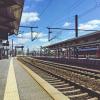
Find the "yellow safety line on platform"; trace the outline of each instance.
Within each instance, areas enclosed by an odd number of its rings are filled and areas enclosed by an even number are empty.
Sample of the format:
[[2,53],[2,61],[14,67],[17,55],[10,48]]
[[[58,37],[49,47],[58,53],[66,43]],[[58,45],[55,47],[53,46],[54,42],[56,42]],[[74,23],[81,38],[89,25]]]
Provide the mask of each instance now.
[[54,99],[52,100],[71,100],[66,96],[64,95],[51,85],[47,82],[34,72],[26,66],[19,61],[18,61],[21,66],[29,73],[29,76],[30,74],[32,78],[45,90],[49,95],[50,96]]
[[13,61],[13,57],[10,61],[10,64],[7,78],[6,88],[5,89],[4,100],[20,100],[19,97],[17,86],[15,74],[14,70]]

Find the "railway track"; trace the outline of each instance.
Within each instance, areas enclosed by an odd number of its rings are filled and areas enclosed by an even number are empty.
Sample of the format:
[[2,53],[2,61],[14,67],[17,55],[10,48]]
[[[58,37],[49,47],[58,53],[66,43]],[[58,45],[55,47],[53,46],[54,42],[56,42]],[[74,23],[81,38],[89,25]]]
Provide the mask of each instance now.
[[[84,75],[84,74],[78,72],[77,74],[77,70],[74,71],[68,68],[69,69],[65,69],[65,67],[63,66],[59,66],[56,64],[51,63],[47,62],[45,62],[31,58],[20,58],[18,59],[29,67],[39,75],[47,81],[56,88],[71,99],[72,100],[100,100],[100,94],[99,90],[100,82],[99,77],[93,77],[96,75],[92,76],[94,75],[92,73],[91,76],[89,72],[89,76],[86,76],[87,74]],[[91,81],[92,84],[91,84],[87,82]],[[92,83],[94,82],[95,79],[96,84]],[[99,73],[100,72],[96,73],[99,74]],[[90,77],[90,80],[87,80],[89,79]],[[92,78],[93,82],[91,80]],[[88,81],[86,82],[83,81]],[[98,80],[98,84],[97,82]],[[88,85],[90,84],[90,86]],[[82,77],[79,77],[80,76]],[[82,84],[83,83],[85,84]]]
[[[39,64],[40,63],[52,66],[52,65],[57,68],[63,68],[61,69],[67,70],[81,74],[86,75],[92,78],[99,79],[100,79],[100,71],[95,70],[91,69],[83,68],[75,66],[68,65],[56,63],[49,61],[47,61],[35,59],[35,62],[36,60]],[[33,58],[28,58],[31,59]]]

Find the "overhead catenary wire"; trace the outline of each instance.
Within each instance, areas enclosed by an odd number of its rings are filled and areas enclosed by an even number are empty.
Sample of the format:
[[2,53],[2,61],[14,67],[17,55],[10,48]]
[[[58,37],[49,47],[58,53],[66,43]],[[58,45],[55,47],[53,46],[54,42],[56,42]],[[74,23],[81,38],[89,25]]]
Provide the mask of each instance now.
[[95,2],[97,7],[100,7],[100,0],[94,0],[94,2]]
[[[51,26],[58,24],[58,22],[63,20],[68,19],[75,16],[74,15],[73,16],[70,16],[70,15],[73,15],[71,14],[73,11],[75,11],[76,8],[80,7],[78,5],[82,4],[82,3],[84,0],[78,0],[71,5],[72,7],[68,10],[70,12],[68,13],[69,15],[66,17],[65,16],[60,18],[60,17],[58,21],[54,22]],[[79,16],[80,19],[82,17],[88,14],[88,13],[90,13],[91,11],[94,11],[97,7],[100,7],[100,1],[99,0],[94,0],[95,1],[95,6],[87,10],[79,15]],[[68,17],[69,16],[69,17]]]
[[86,0],[77,0],[75,5],[74,3],[71,8],[69,10],[69,14],[70,16],[72,12],[75,11],[76,11],[76,10],[82,3],[83,2]]
[[[47,29],[56,30],[76,30],[73,28],[59,28],[55,27],[57,28],[51,27],[47,27]],[[94,30],[82,29],[77,29],[80,31],[100,31],[100,30]]]
[[[98,7],[100,7],[100,1],[96,0],[95,1],[95,6],[94,6],[91,8],[87,10],[81,14],[79,15],[79,19],[80,18],[86,15],[97,8]],[[100,31],[98,30],[88,30],[82,29],[78,29],[78,31]],[[69,30],[76,30],[74,29],[66,29]],[[80,3],[83,1],[80,0],[79,4]],[[76,6],[75,10],[77,8]]]
[[[75,31],[77,29],[71,28],[63,28],[51,27],[47,27],[49,36],[48,39],[48,41],[50,41],[56,38],[56,34],[52,39],[50,36],[50,34],[54,31],[52,30],[57,30],[66,31],[64,30],[68,31],[72,31],[70,30]],[[95,32],[96,31],[100,31],[100,30],[93,30],[83,29],[79,29],[78,27],[77,31],[91,31]],[[78,37],[78,35],[78,33],[77,33],[75,33],[76,38],[77,37]],[[77,35],[76,37],[76,34],[77,34]]]
[[84,12],[80,14],[79,13],[79,18],[81,18],[92,12],[98,8],[99,6],[100,8],[100,1],[98,0],[94,0],[95,4],[95,5]]
[[[69,14],[71,9],[71,13],[73,9],[74,11],[78,6],[80,4],[84,1],[82,0],[77,0],[77,1],[73,3],[69,11]],[[65,20],[65,16],[61,18],[57,21],[55,22],[50,26],[52,26],[56,24],[60,21]],[[52,38],[47,40],[51,40],[56,38],[57,37],[56,35]],[[60,33],[64,32],[62,31],[64,30],[60,31]],[[67,16],[66,19],[68,18]],[[72,17],[74,17],[73,15]],[[59,32],[55,32],[57,33]],[[57,35],[58,35],[59,34],[57,34]]]
[[[52,0],[48,0],[48,2],[44,9],[40,12],[39,17],[42,17],[43,15],[47,10],[50,6],[52,2]],[[34,23],[34,24],[35,25],[37,22]]]
[[[59,18],[59,20],[53,22],[50,26],[53,26],[59,24],[59,22],[60,22],[66,19],[68,20],[69,19],[75,20],[74,19],[73,16],[74,18],[74,15],[70,16],[70,15],[78,6],[78,5],[82,4],[83,1],[86,1],[84,0],[78,0],[74,2],[69,8],[68,12],[68,16],[66,16]],[[71,7],[71,8],[70,9],[70,7]],[[73,18],[73,19],[72,19],[72,18]]]
[[80,14],[79,13],[79,18],[81,18],[85,16],[92,11],[93,11],[98,8],[97,7],[97,6],[95,6],[91,8],[84,12]]
[[49,0],[46,6],[42,11],[41,13],[40,11],[39,17],[40,17],[44,14],[51,4],[52,2],[52,0]]
[[57,39],[59,36],[59,34],[62,34],[63,30],[59,30],[61,31],[55,32],[55,35],[52,37],[50,37],[49,36],[48,41],[54,40],[52,39]]

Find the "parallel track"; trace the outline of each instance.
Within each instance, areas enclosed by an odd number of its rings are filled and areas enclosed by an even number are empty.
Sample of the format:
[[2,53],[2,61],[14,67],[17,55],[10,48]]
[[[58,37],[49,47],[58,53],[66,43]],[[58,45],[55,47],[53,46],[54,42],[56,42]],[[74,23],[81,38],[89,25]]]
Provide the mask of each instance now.
[[[71,79],[71,75],[70,71],[71,72],[75,74],[81,76],[79,75],[83,76],[80,78],[84,78],[82,77],[86,78],[86,75],[88,75],[88,73],[84,75],[84,74],[82,75],[83,72],[81,73],[80,74],[78,70],[78,74],[76,69],[74,72],[74,69],[65,68],[64,66],[59,66],[53,63],[45,62],[38,60],[31,58],[33,59],[27,58],[19,58],[19,60],[25,64],[38,74],[42,77],[52,85],[60,91],[67,96],[72,100],[100,100],[100,93],[98,89],[98,91],[94,89],[97,89],[95,88],[89,88],[87,84],[87,86],[81,84],[77,82],[77,77],[76,79],[76,83],[74,79],[73,81],[73,74]],[[89,76],[87,76],[91,78],[89,79],[98,80],[100,79],[98,75],[98,77],[93,77],[96,75],[92,74],[89,73]],[[70,74],[69,76],[67,75]],[[100,85],[99,82],[98,84]],[[79,78],[78,80],[80,80]]]

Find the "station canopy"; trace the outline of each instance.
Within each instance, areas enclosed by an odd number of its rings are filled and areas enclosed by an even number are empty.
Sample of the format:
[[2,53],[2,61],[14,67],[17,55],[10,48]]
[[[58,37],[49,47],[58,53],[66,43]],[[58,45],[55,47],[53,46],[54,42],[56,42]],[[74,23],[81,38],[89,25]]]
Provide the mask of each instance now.
[[4,39],[10,35],[15,34],[13,33],[18,32],[19,26],[21,19],[21,17],[23,9],[24,4],[24,0],[0,0],[0,39]]
[[94,43],[96,46],[96,44],[100,44],[100,31],[96,31],[96,32],[91,33],[81,36],[77,38],[74,38],[63,41],[53,44],[47,46],[41,47],[44,48],[54,49],[59,48],[65,48],[71,46],[69,47],[80,46],[84,44],[90,44]]

